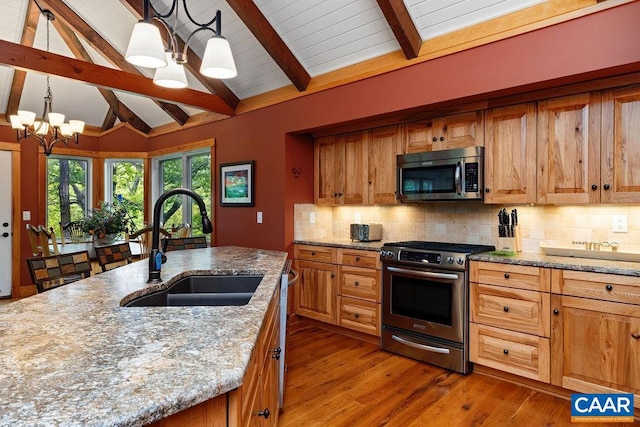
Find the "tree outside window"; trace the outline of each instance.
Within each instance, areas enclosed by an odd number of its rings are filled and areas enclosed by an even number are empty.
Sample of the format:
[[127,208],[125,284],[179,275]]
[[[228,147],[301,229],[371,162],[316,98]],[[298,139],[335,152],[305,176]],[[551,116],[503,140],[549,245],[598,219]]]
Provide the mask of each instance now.
[[128,220],[132,222],[135,229],[129,230],[130,233],[144,227],[144,165],[142,160],[118,159],[108,159],[106,162],[105,172],[106,188],[106,200],[114,205],[122,207],[126,212]]
[[88,186],[90,174],[89,167],[90,163],[88,159],[72,157],[49,156],[47,160],[47,227],[52,227],[58,231],[60,223],[66,224],[71,221],[78,221],[86,217],[88,210],[87,204],[89,199]]

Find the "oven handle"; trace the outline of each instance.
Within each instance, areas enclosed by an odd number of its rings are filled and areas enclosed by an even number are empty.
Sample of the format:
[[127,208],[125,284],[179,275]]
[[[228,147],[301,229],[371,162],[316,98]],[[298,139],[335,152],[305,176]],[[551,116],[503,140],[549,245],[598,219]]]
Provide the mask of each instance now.
[[445,348],[441,348],[429,346],[412,342],[412,341],[407,340],[395,335],[392,335],[392,339],[396,341],[406,345],[417,349],[424,350],[437,353],[446,354],[450,354],[450,350]]
[[456,280],[460,277],[456,274],[439,273],[422,271],[411,270],[389,266],[387,268],[388,271],[396,273],[402,273],[414,275],[423,277],[439,279]]
[[462,194],[462,166],[461,162],[458,162],[456,166],[454,178],[456,190],[457,194],[460,195]]

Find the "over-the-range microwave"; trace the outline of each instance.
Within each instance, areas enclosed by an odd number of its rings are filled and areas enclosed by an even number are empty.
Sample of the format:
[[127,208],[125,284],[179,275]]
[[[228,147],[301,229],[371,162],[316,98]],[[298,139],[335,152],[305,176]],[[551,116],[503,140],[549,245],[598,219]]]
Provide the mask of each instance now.
[[402,202],[417,202],[439,200],[483,200],[484,184],[484,147],[467,147],[463,148],[401,155],[397,155],[397,198]]

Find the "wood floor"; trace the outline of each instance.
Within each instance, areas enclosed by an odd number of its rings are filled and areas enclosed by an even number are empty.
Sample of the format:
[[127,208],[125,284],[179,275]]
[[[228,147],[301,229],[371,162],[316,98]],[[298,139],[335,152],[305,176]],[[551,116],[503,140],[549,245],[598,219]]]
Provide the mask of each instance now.
[[[462,375],[379,350],[377,346],[308,325],[301,321],[291,324],[287,345],[287,370],[284,406],[278,426],[404,426],[465,426],[571,426],[569,401],[477,373]],[[619,423],[620,427],[633,425]],[[602,424],[610,427],[617,424]]]

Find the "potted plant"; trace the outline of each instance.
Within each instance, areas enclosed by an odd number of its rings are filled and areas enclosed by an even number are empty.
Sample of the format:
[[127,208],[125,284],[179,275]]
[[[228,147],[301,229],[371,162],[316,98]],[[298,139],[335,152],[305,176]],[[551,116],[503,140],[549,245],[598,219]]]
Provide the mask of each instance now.
[[81,221],[81,225],[84,232],[92,235],[96,245],[103,245],[112,244],[119,236],[128,230],[130,222],[126,212],[123,208],[107,202],[100,202],[98,208],[92,209],[88,217]]

